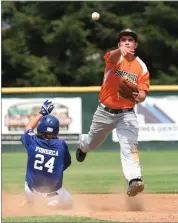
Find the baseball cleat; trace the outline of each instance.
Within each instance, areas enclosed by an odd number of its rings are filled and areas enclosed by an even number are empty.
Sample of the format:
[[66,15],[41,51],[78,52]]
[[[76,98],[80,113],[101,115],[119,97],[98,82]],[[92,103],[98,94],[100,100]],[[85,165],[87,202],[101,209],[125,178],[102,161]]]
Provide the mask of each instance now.
[[83,162],[85,160],[87,153],[84,153],[79,147],[76,151],[76,158],[78,162]]
[[134,179],[133,181],[132,179],[129,183],[129,187],[127,193],[128,196],[134,196],[143,191],[144,189],[144,184],[142,180],[140,179]]

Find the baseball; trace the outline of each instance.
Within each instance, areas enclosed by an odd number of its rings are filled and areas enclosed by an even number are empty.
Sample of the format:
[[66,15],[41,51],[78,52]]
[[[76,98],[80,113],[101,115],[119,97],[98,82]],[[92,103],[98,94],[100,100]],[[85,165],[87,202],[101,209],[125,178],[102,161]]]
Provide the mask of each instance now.
[[100,14],[97,12],[93,12],[92,15],[92,19],[94,20],[98,20],[100,18]]

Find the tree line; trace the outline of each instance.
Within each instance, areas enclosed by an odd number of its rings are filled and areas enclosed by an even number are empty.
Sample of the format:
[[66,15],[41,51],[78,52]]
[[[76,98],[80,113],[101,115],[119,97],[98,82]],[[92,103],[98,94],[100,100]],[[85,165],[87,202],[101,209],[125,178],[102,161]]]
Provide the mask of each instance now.
[[[178,84],[178,2],[99,2],[87,1],[79,2],[22,2],[2,2],[2,23],[1,27],[2,35],[2,87],[52,86],[96,86],[101,85],[103,78],[103,73],[105,65],[103,57],[108,50],[116,48],[118,40],[118,34],[121,29],[126,28],[132,28],[138,33],[139,41],[137,52],[138,56],[145,62],[150,72],[151,84],[171,85]],[[95,11],[99,12],[101,17],[98,21],[92,21],[91,14]]]

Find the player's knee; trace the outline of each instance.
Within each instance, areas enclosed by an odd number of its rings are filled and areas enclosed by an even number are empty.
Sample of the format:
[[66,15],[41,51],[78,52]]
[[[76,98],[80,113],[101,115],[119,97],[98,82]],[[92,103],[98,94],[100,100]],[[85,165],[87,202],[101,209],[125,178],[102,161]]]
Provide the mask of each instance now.
[[100,146],[98,145],[102,145],[100,144],[104,141],[103,136],[101,136],[89,133],[90,134],[82,134],[81,139],[81,143],[80,141],[81,147],[82,148],[84,148],[88,150],[94,150]]
[[139,143],[133,142],[130,141],[128,144],[128,141],[125,141],[120,144],[122,153],[126,155],[128,155],[134,153],[138,153],[138,148],[137,150],[138,144]]

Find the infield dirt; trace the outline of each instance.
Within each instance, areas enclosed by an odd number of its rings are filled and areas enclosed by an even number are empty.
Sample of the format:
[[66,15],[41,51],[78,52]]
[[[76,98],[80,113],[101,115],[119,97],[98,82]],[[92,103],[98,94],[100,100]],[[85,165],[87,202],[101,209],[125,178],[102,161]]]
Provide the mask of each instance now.
[[49,209],[44,206],[39,204],[33,207],[25,206],[20,206],[24,199],[24,195],[20,194],[13,195],[6,192],[2,192],[2,217],[38,216],[62,215],[67,216],[79,216],[86,217],[109,220],[113,221],[128,222],[178,222],[178,194],[140,194],[135,197],[128,197],[124,194],[79,194],[73,195],[73,206],[72,210],[67,210]]

